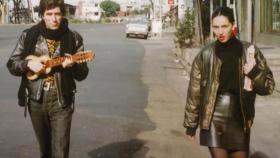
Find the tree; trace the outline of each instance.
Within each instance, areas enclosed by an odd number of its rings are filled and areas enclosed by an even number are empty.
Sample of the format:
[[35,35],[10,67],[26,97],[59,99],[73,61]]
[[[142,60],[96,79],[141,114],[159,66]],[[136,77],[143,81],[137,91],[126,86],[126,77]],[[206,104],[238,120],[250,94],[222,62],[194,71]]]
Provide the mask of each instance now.
[[186,64],[190,65],[189,60],[186,59],[189,57],[185,50],[186,50],[187,47],[190,47],[194,45],[193,39],[195,35],[195,19],[194,10],[189,8],[187,8],[185,12],[185,15],[183,21],[177,21],[176,26],[175,39],[174,41],[178,50],[175,54],[175,55],[178,60],[178,57],[189,63]]
[[103,10],[105,12],[105,16],[108,17],[115,16],[117,15],[117,11],[121,10],[120,9],[120,4],[117,3],[113,1],[108,0],[104,0],[106,1],[101,2],[100,6]]
[[178,44],[179,48],[184,48],[189,47],[193,45],[193,40],[195,33],[195,18],[193,9],[187,8],[185,12],[184,20],[181,22],[178,21],[175,34],[176,37],[175,42],[176,43]]

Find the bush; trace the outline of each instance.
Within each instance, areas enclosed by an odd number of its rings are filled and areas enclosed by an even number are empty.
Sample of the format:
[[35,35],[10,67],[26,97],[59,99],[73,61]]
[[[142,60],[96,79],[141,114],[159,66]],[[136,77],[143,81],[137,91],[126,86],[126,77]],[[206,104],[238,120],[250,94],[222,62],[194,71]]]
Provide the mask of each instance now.
[[84,23],[84,21],[80,19],[72,18],[67,20],[69,20],[69,23]]
[[193,44],[193,40],[195,33],[195,21],[194,10],[189,8],[187,8],[185,12],[185,16],[182,22],[179,21],[176,26],[176,30],[175,34],[176,38],[174,42],[179,45],[180,49],[181,48],[191,47]]
[[110,18],[103,17],[101,20],[101,23],[111,23],[112,22]]

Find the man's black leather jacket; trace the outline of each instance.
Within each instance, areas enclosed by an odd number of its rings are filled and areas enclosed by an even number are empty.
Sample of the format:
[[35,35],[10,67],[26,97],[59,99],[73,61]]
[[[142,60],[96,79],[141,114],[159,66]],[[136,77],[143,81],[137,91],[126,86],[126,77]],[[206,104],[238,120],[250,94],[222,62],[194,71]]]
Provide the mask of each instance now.
[[[221,61],[215,54],[215,42],[204,47],[198,54],[193,61],[186,103],[185,113],[184,126],[189,129],[196,129],[200,125],[201,129],[209,129],[213,114],[215,106],[216,97],[219,84],[219,78],[221,66],[222,65]],[[255,103],[256,94],[263,95],[267,95],[272,94],[275,84],[272,73],[263,55],[259,49],[255,46],[255,56],[256,64],[247,76],[252,80],[253,91],[248,92],[243,89],[245,76],[243,67],[245,63],[247,51],[248,48],[251,44],[247,42],[242,42],[243,50],[241,59],[239,59],[240,85],[240,101],[244,124],[244,129],[245,131],[251,127],[254,119],[255,111],[254,105]]]
[[[38,100],[41,98],[43,87],[44,82],[44,78],[40,77],[34,80],[28,80],[25,76],[28,70],[27,66],[27,62],[24,58],[23,52],[25,39],[27,34],[27,30],[25,30],[20,37],[17,44],[10,57],[7,63],[7,66],[11,74],[22,77],[21,83],[18,94],[19,102],[19,106],[26,106],[28,99]],[[89,71],[86,62],[81,64],[75,64],[71,67],[64,69],[61,66],[54,74],[58,95],[59,100],[58,101],[61,106],[65,106],[71,102],[76,91],[76,85],[74,80],[80,81],[85,79],[87,76]],[[39,35],[35,48],[35,52],[30,54],[31,55],[39,56],[44,55],[48,55],[48,49],[46,40],[43,36]],[[83,41],[82,37],[76,32],[72,30],[73,37],[75,40],[76,46],[74,52],[84,51]],[[54,57],[60,56],[60,47],[59,45],[54,54]]]

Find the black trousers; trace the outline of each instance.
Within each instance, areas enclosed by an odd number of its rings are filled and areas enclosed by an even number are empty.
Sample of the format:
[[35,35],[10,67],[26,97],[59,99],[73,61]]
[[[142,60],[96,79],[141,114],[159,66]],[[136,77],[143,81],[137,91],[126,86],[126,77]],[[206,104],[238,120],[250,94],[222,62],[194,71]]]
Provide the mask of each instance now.
[[60,107],[58,103],[57,93],[55,88],[51,87],[48,91],[43,91],[43,96],[41,101],[30,100],[29,105],[29,111],[34,130],[40,147],[41,158],[68,158],[69,156],[70,134],[71,124],[73,111],[73,107],[70,105],[64,107]]

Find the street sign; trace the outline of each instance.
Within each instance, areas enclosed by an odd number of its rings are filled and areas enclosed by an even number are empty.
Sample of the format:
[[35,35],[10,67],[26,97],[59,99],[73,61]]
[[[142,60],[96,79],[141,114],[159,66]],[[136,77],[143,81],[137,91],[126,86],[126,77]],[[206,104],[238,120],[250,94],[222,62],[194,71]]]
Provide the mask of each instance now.
[[174,0],[168,0],[168,4],[170,5],[174,5]]

